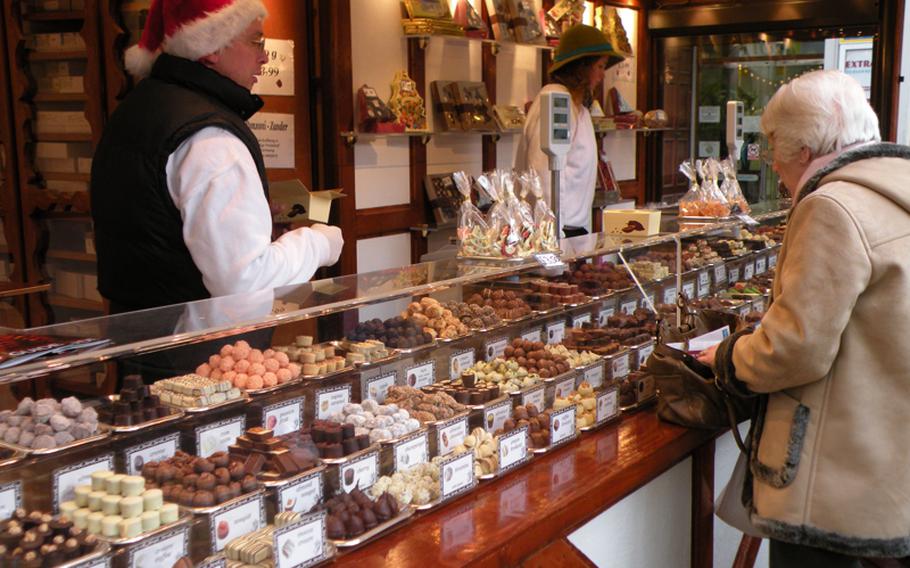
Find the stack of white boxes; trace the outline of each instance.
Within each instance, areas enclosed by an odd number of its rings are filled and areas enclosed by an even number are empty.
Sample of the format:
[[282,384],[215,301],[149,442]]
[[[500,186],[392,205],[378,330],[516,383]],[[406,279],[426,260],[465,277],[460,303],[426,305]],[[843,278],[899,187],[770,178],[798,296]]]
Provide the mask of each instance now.
[[44,133],[58,133],[87,134],[91,134],[91,126],[85,116],[84,111],[42,111],[40,110],[36,112],[36,127],[39,134]]
[[84,77],[86,65],[85,61],[62,61],[58,62],[36,63],[32,65],[32,73],[37,82],[39,92],[50,93],[84,94]]
[[44,172],[69,173],[83,173],[87,174],[91,173],[92,155],[90,144],[86,143],[58,143],[40,142],[36,144],[35,157],[35,164],[38,170]]
[[86,45],[84,40],[80,33],[76,32],[62,32],[60,33],[38,33],[28,36],[27,45],[30,49],[40,52],[71,51],[82,51],[86,49]]

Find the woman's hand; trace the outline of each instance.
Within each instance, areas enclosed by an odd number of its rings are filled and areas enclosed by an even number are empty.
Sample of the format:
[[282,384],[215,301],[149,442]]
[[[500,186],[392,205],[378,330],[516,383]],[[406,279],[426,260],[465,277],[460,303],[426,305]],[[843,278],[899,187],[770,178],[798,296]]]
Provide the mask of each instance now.
[[697,360],[706,365],[713,367],[715,361],[716,351],[719,345],[720,344],[716,344],[703,351],[698,355]]

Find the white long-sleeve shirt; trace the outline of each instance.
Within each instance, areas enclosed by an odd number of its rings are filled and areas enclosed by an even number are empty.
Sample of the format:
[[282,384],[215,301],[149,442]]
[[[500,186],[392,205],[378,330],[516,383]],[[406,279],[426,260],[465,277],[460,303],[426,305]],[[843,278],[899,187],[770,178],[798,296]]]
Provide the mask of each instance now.
[[330,245],[327,237],[312,229],[302,228],[289,232],[272,242],[272,216],[255,163],[248,149],[241,140],[226,130],[216,127],[206,127],[187,139],[170,155],[166,165],[166,174],[169,192],[182,217],[184,241],[196,265],[202,274],[204,285],[213,296],[227,295],[304,282],[311,279],[317,268],[330,260]]
[[[598,150],[592,120],[588,109],[573,103],[570,119],[570,148],[566,157],[566,166],[560,173],[560,221],[562,226],[577,226],[592,231],[591,218],[597,171]],[[540,175],[545,197],[549,205],[551,199],[551,184],[549,170],[549,158],[541,148],[540,132],[541,106],[539,93],[530,107],[517,153],[515,166],[516,170],[525,170],[532,166]],[[569,93],[568,88],[558,84],[548,84],[541,90],[541,94],[549,92],[560,92]]]

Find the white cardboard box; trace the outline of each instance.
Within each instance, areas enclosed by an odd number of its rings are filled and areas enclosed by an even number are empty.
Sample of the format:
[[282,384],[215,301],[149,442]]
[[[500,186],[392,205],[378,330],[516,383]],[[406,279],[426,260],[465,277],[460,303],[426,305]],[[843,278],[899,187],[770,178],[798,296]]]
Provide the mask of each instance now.
[[83,294],[86,299],[101,301],[104,300],[98,291],[98,282],[97,275],[93,274],[83,274]]

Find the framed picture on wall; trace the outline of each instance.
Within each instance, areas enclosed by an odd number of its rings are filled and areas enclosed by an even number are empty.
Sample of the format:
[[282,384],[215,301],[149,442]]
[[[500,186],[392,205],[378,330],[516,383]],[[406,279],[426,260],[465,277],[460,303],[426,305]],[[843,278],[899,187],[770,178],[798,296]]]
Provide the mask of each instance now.
[[451,14],[449,8],[448,0],[402,0],[404,3],[410,18],[451,19]]

